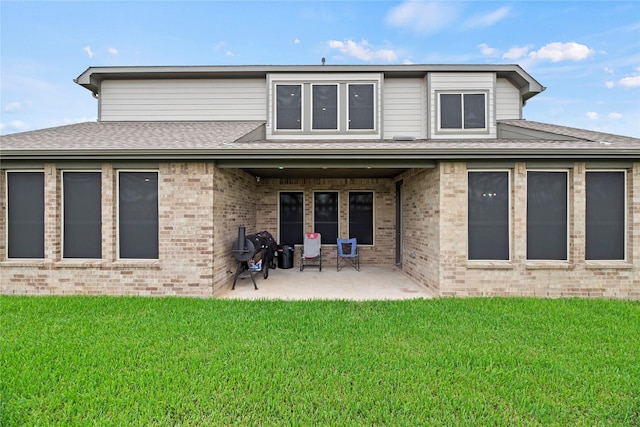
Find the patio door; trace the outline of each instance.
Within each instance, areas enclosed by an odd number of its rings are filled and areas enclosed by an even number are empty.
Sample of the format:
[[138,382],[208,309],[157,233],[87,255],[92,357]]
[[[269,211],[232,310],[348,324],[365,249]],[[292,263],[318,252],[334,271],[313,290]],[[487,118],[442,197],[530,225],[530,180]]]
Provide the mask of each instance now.
[[396,182],[396,252],[396,265],[401,267],[402,263],[402,234],[402,191],[403,181],[401,180]]

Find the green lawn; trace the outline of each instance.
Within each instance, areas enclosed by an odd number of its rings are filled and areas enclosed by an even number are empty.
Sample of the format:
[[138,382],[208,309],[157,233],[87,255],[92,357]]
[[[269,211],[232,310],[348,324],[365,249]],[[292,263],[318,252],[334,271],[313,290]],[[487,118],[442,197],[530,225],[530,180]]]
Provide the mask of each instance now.
[[570,299],[446,299],[373,302],[324,301],[247,301],[165,298],[54,297],[0,297],[0,425],[333,425],[585,425],[640,425],[640,302]]

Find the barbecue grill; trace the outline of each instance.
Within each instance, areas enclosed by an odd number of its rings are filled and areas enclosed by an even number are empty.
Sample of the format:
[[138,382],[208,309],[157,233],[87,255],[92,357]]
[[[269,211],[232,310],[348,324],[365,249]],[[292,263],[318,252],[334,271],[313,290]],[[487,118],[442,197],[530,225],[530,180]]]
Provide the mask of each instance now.
[[275,268],[274,255],[277,251],[277,245],[271,234],[265,231],[250,235],[245,235],[246,230],[244,226],[240,226],[238,230],[238,236],[237,240],[233,242],[231,251],[233,255],[238,262],[232,288],[234,290],[238,277],[250,277],[256,290],[258,289],[255,279],[255,274],[262,272],[264,279],[268,279],[269,268]]

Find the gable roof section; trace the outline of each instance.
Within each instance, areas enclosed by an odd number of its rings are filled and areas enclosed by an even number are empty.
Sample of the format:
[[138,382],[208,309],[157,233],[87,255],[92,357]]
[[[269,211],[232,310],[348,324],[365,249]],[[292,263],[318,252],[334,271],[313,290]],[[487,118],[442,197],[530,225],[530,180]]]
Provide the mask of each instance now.
[[502,132],[517,135],[517,138],[528,139],[555,139],[578,140],[608,143],[638,143],[640,139],[618,135],[564,126],[524,120],[503,120],[498,122],[499,133]]

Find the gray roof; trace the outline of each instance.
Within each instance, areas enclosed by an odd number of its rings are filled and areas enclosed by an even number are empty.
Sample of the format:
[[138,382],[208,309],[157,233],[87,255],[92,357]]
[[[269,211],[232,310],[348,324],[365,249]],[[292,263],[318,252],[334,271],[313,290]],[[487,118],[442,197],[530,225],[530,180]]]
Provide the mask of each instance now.
[[[498,127],[505,126],[524,130],[525,135],[521,138],[436,140],[423,139],[410,141],[384,140],[265,140],[264,122],[90,122],[0,136],[0,155],[3,160],[94,159],[98,160],[119,159],[180,159],[241,160],[251,159],[255,162],[268,159],[361,159],[372,158],[411,162],[417,159],[451,159],[496,158],[507,159],[540,158],[640,159],[640,139],[521,120],[499,122]],[[533,138],[525,133],[534,131],[544,134],[544,138]]]

